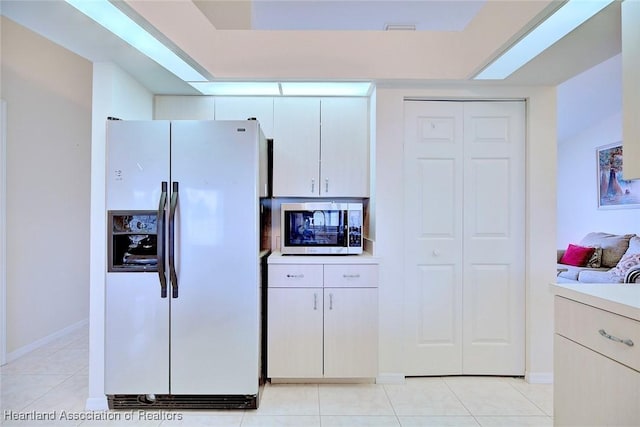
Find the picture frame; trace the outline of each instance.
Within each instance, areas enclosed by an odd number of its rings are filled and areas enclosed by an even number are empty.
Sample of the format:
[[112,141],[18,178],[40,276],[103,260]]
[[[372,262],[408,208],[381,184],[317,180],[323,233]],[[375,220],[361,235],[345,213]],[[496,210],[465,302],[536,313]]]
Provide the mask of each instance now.
[[623,180],[623,146],[621,141],[615,143],[602,146],[596,148],[597,176],[597,189],[598,209],[640,208],[640,179],[628,180]]

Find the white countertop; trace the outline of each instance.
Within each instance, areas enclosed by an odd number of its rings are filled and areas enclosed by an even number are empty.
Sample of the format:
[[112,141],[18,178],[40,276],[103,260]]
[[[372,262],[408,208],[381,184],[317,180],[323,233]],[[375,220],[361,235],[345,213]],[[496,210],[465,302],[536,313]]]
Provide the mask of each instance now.
[[553,292],[557,295],[621,315],[640,321],[640,285],[636,284],[601,284],[583,283],[577,284],[560,283],[551,285]]
[[271,254],[268,258],[268,264],[379,264],[379,259],[366,252],[360,255],[284,255],[277,251]]

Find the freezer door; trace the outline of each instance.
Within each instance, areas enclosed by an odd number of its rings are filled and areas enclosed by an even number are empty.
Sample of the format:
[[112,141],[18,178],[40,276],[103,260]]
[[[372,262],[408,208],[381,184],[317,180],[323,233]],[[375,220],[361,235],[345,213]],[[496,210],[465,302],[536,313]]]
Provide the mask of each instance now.
[[259,258],[259,205],[258,201],[259,169],[258,124],[254,121],[235,121],[201,122],[181,121],[172,123],[171,151],[172,155],[172,182],[179,182],[179,192],[175,217],[175,266],[179,297],[171,299],[171,394],[256,394],[258,390],[259,364]]
[[[105,394],[169,394],[169,297],[162,298],[161,287],[158,272],[107,272],[106,277],[105,378]],[[169,122],[110,121],[107,125],[107,210],[143,210],[152,212],[158,210],[163,181],[169,182]]]
[[161,191],[161,181],[169,181],[169,137],[170,121],[107,121],[107,210],[153,210],[157,209]]

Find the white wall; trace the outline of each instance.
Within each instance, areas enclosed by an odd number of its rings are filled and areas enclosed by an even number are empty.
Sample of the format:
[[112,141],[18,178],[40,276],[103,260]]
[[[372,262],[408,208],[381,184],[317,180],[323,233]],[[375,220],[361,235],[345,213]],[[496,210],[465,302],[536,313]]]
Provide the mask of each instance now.
[[[557,223],[558,227],[557,240],[557,248],[566,248],[569,243],[578,243],[588,232],[599,231],[614,233],[640,233],[640,209],[598,209],[597,188],[599,180],[596,167],[596,148],[602,146],[622,141],[622,99],[623,95],[622,76],[622,55],[617,55],[563,83],[558,88],[558,123],[559,133],[558,150]],[[625,164],[637,163],[639,159],[632,161],[625,151]]]
[[6,296],[7,360],[12,360],[46,342],[66,330],[82,325],[89,316],[88,296],[89,267],[89,201],[91,117],[91,63],[3,17],[1,17],[2,60],[1,97],[7,102],[6,193],[6,241],[7,283]]
[[403,261],[403,191],[399,191],[403,186],[403,101],[405,97],[464,99],[527,98],[527,156],[526,269],[526,317],[527,321],[526,366],[527,379],[533,382],[548,382],[552,380],[553,364],[552,347],[553,325],[552,295],[547,284],[555,281],[556,181],[555,159],[556,153],[556,99],[555,88],[508,88],[483,86],[422,88],[390,88],[378,87],[376,104],[377,114],[376,120],[375,207],[374,215],[376,256],[381,257],[379,297],[380,327],[379,349],[380,379],[393,381],[403,375],[403,347],[407,341],[404,336],[403,309],[404,280]]
[[558,154],[557,221],[558,225],[557,248],[566,248],[569,243],[578,243],[588,232],[599,231],[617,234],[640,233],[640,209],[598,209],[597,189],[599,182],[596,167],[596,147],[622,141],[622,113],[619,111],[594,123],[575,136],[558,145]]
[[93,78],[93,109],[91,147],[91,211],[90,215],[91,227],[90,282],[90,343],[89,366],[89,396],[87,400],[87,409],[92,410],[107,409],[107,404],[104,392],[104,341],[106,250],[106,207],[105,203],[106,149],[106,117],[113,117],[132,120],[150,120],[153,116],[153,95],[138,82],[112,63],[94,63]]

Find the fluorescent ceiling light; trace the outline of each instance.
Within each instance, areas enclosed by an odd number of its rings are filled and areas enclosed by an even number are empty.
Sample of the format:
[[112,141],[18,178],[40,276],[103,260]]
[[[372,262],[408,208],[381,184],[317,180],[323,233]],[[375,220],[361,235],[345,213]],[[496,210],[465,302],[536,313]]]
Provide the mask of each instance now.
[[150,58],[180,78],[184,81],[204,81],[208,80],[176,54],[150,34],[115,6],[106,0],[67,0],[65,1],[113,33]]
[[476,76],[473,79],[504,79],[587,20],[609,5],[614,0],[569,0],[551,16],[535,28]]
[[367,82],[281,82],[282,95],[287,96],[368,96],[371,87],[371,83]]
[[232,96],[340,96],[368,96],[371,86],[371,82],[190,82],[190,85],[205,95]]
[[280,90],[277,82],[192,82],[191,85],[192,86],[203,94],[208,95],[215,95],[262,96],[276,96],[280,95]]

